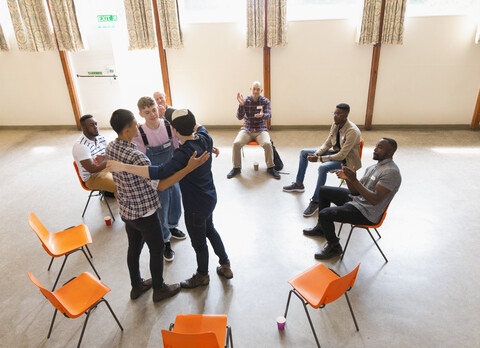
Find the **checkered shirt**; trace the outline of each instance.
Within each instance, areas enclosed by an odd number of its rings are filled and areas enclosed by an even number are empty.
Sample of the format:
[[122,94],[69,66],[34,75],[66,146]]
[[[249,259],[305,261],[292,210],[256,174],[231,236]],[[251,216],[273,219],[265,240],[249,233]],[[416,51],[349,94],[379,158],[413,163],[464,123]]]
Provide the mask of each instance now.
[[[254,102],[253,97],[249,96],[244,99],[245,105],[239,105],[236,117],[240,120],[244,119],[244,125],[242,129],[246,130],[249,133],[255,133],[259,132],[268,131],[267,125],[266,121],[271,118],[271,108],[269,99],[262,96],[260,96],[258,100]],[[255,117],[254,115],[259,113],[263,111],[264,116],[260,118]]]
[[[125,220],[134,220],[144,216],[147,212],[160,208],[160,202],[156,191],[150,185],[150,179],[146,179],[126,172],[113,173],[113,177],[117,190],[117,197],[119,204],[121,217]],[[117,138],[107,146],[106,155],[109,160],[115,160],[123,163],[137,165],[150,165],[151,163],[146,155],[138,151],[134,143],[123,140]]]

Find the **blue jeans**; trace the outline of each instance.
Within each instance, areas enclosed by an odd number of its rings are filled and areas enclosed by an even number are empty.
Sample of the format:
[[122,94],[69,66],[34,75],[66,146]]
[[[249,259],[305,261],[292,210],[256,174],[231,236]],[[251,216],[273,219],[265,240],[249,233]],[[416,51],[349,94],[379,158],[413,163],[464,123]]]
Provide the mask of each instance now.
[[[318,168],[318,176],[315,190],[313,195],[311,199],[316,202],[320,201],[319,200],[319,191],[320,187],[324,186],[327,178],[327,174],[331,171],[341,169],[341,164],[345,164],[345,161],[328,161],[320,164]],[[300,153],[299,166],[296,179],[296,183],[303,184],[304,179],[307,167],[309,162],[307,158],[309,154],[315,153],[318,149],[303,149]],[[335,153],[327,152],[322,155],[331,155]]]
[[189,212],[184,212],[186,228],[191,240],[192,246],[195,250],[197,262],[197,272],[203,275],[207,275],[208,273],[209,251],[208,253],[207,237],[215,253],[219,258],[219,264],[225,264],[229,262],[228,255],[227,255],[222,241],[220,236],[214,227],[212,215],[206,217],[197,213]]
[[[157,191],[161,204],[161,209],[158,210],[159,217],[162,224],[162,233],[164,242],[170,242],[171,234],[169,228],[177,227],[181,214],[181,201],[180,188],[178,183],[177,183],[162,191]],[[147,157],[148,157],[153,165],[159,165],[168,161],[172,158],[174,148],[170,141],[169,141],[159,146],[148,146],[146,152]]]

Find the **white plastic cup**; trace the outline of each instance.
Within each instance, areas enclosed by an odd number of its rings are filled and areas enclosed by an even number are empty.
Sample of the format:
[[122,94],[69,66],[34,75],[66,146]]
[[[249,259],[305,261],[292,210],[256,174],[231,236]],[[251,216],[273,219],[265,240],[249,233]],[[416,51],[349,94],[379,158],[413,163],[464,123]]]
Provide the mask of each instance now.
[[280,316],[276,318],[278,330],[283,330],[285,329],[286,319],[285,317],[281,316]]

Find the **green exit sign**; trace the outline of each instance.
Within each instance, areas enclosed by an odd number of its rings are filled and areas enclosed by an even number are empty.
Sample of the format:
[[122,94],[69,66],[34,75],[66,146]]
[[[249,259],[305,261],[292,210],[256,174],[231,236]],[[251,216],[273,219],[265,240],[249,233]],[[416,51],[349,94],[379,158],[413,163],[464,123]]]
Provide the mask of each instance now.
[[117,21],[117,15],[97,15],[97,21],[100,22],[110,22]]

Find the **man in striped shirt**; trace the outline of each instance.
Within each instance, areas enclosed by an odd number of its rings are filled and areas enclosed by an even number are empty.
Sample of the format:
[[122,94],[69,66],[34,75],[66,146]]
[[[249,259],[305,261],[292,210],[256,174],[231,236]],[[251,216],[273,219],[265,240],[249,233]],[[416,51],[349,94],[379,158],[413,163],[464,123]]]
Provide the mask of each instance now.
[[276,171],[273,159],[273,150],[267,126],[267,122],[271,117],[271,113],[270,100],[260,95],[263,91],[260,81],[254,81],[250,90],[252,94],[245,99],[240,93],[237,93],[237,100],[239,104],[236,118],[244,121],[244,125],[234,141],[232,154],[233,168],[227,175],[227,179],[233,177],[241,172],[241,150],[244,145],[251,141],[257,141],[260,146],[264,149],[267,168],[267,172],[272,175],[275,179],[280,179],[280,174]]
[[85,115],[80,118],[80,122],[83,133],[77,140],[73,147],[72,153],[82,179],[87,187],[92,190],[98,190],[110,192],[116,195],[117,190],[111,173],[106,170],[105,152],[107,145],[105,138],[99,134],[97,122],[92,115]]

